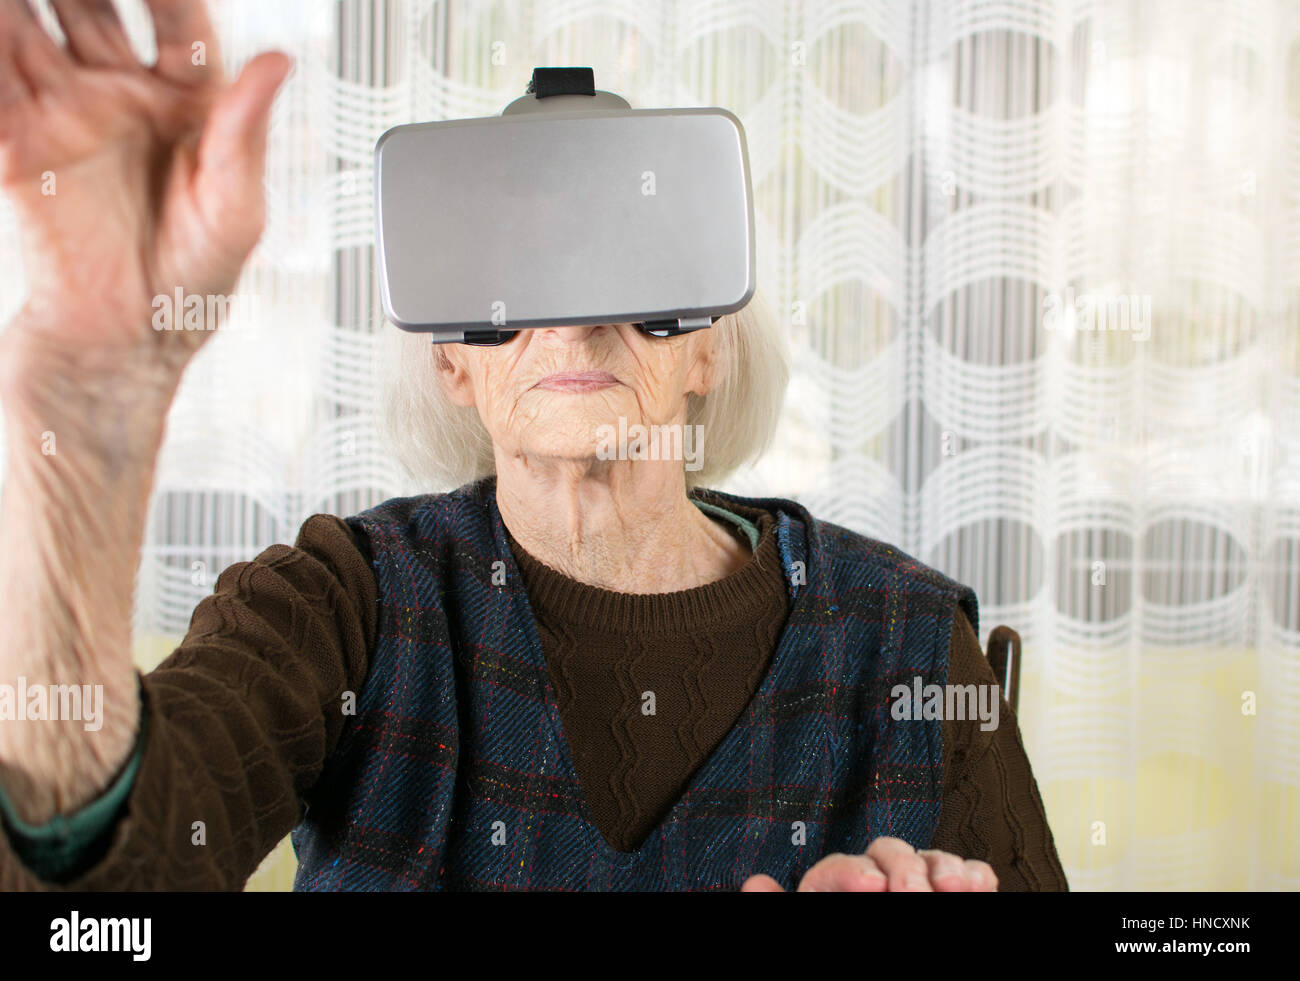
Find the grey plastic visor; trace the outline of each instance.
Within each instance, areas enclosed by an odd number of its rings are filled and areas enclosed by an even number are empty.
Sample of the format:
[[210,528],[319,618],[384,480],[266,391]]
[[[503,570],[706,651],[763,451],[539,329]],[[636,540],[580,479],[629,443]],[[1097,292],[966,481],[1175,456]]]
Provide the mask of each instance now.
[[430,332],[436,342],[541,326],[676,322],[683,328],[708,326],[712,318],[744,307],[755,288],[753,201],[744,131],[736,117],[722,108],[559,111],[403,125],[385,132],[376,146],[377,238],[383,307],[388,318],[404,330]]

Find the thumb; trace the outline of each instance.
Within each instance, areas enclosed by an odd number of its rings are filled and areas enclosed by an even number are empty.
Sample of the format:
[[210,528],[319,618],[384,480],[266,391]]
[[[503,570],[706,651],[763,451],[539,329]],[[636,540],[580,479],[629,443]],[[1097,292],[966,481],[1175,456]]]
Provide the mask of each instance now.
[[244,67],[235,82],[223,91],[213,106],[199,140],[193,190],[205,211],[226,226],[245,218],[257,227],[252,229],[254,239],[262,231],[262,183],[264,175],[270,111],[277,92],[294,64],[289,56],[281,52],[267,52],[254,57]]
[[773,878],[764,874],[758,874],[750,877],[742,886],[741,892],[785,892],[779,883]]

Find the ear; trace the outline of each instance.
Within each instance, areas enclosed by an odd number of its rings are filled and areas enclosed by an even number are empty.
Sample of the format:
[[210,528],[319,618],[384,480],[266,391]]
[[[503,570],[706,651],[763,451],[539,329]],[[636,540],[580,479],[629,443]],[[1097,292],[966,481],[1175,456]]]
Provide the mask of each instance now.
[[712,390],[719,380],[720,345],[716,325],[710,328],[693,332],[688,337],[692,344],[691,363],[686,386],[688,392],[693,392],[703,397]]
[[435,368],[447,398],[455,405],[470,407],[475,405],[473,385],[471,376],[463,357],[463,352],[458,350],[448,353],[447,348],[461,345],[435,345],[435,350],[432,355],[435,359]]

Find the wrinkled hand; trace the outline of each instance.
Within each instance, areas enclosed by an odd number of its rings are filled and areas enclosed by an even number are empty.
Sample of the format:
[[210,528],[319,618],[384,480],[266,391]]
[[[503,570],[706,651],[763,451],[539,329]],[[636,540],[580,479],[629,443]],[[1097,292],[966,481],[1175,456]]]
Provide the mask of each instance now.
[[10,199],[17,217],[33,315],[21,325],[41,333],[49,345],[65,352],[100,351],[134,361],[144,340],[182,363],[210,334],[206,332],[150,337],[154,298],[180,289],[197,295],[229,293],[264,224],[263,178],[270,104],[291,66],[287,55],[275,51],[252,58],[234,83],[224,77],[219,47],[203,0],[144,0],[153,18],[158,54],[155,65],[143,65],[135,55],[109,0],[52,0],[68,43],[59,45],[35,18],[29,0],[0,0],[0,188]]
[[[805,873],[797,889],[801,892],[863,891],[872,892],[897,891],[928,892],[961,891],[997,891],[997,879],[991,867],[984,861],[963,859],[953,854],[935,850],[916,851],[905,841],[892,837],[880,837],[872,841],[864,855],[831,854],[824,857]],[[742,891],[784,892],[773,877],[755,874],[744,883]]]

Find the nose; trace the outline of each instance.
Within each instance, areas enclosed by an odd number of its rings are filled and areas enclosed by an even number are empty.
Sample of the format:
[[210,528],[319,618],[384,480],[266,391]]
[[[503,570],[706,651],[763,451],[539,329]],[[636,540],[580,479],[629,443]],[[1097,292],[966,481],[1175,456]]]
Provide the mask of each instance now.
[[612,329],[612,325],[583,325],[579,326],[567,326],[539,329],[537,332],[543,340],[560,342],[566,344],[580,343],[585,341],[594,333]]

